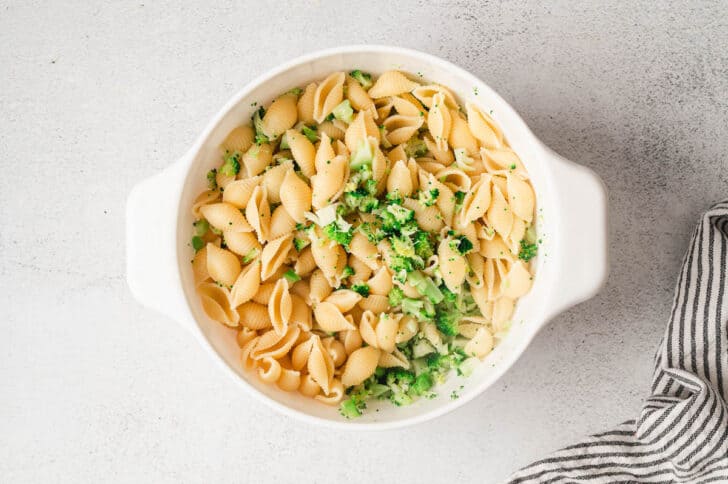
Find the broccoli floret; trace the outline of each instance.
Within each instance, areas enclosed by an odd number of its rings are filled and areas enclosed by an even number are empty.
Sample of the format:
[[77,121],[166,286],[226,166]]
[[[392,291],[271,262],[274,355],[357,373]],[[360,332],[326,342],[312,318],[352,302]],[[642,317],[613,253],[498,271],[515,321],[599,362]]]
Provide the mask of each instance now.
[[202,249],[205,245],[205,243],[201,237],[199,236],[193,236],[191,242],[193,249],[197,252]]
[[374,180],[370,178],[371,179],[366,179],[363,184],[363,187],[366,192],[367,193],[371,196],[372,196],[376,195],[377,191],[377,182]]
[[358,407],[357,403],[354,399],[350,398],[349,399],[342,401],[339,408],[339,411],[342,416],[348,419],[356,418],[362,415],[361,409]]
[[238,174],[240,170],[240,166],[241,154],[236,151],[226,156],[224,163],[220,169],[220,173],[226,176],[233,176]]
[[402,311],[406,314],[411,315],[421,321],[431,321],[435,315],[435,311],[434,307],[430,301],[422,299],[403,298],[401,304]]
[[386,376],[386,382],[388,386],[394,385],[398,385],[400,388],[409,389],[410,385],[414,383],[415,379],[415,375],[411,372],[400,367],[394,367],[387,371]]
[[387,212],[391,213],[398,224],[402,225],[414,219],[414,211],[406,208],[399,205],[392,204],[387,206]]
[[536,243],[528,243],[525,239],[521,239],[520,244],[519,259],[523,260],[527,262],[537,255],[538,248]]
[[350,76],[356,80],[365,89],[369,89],[372,85],[371,75],[362,71],[358,69],[350,72]]
[[311,143],[315,143],[318,139],[317,129],[316,126],[310,127],[304,125],[301,129],[303,134],[308,138]]
[[461,255],[465,255],[473,249],[473,244],[465,235],[461,235],[454,238],[450,243],[450,248],[452,249]]
[[443,301],[444,295],[430,277],[424,275],[418,271],[414,271],[410,273],[409,272],[407,281],[411,285],[422,295],[428,298],[432,303],[437,304]]
[[246,264],[253,260],[258,254],[258,249],[254,249],[249,252],[243,257],[242,262]]
[[400,305],[404,297],[404,293],[402,289],[396,286],[393,286],[388,295],[388,301],[391,307],[395,307]]
[[335,117],[333,113],[334,112],[330,113],[326,116],[325,121],[329,121],[330,122],[334,120],[335,118]]
[[340,120],[349,124],[353,121],[353,109],[348,99],[343,101],[333,109],[333,114],[335,118]]
[[195,231],[195,235],[202,237],[209,229],[209,224],[207,220],[203,219],[202,219],[193,223],[193,224]]
[[371,195],[363,188],[357,188],[356,190],[344,193],[344,204],[351,209],[356,209],[362,212],[369,213],[379,207],[379,200]]
[[310,244],[310,241],[303,239],[295,238],[293,241],[294,246],[298,252],[301,252],[304,248]]
[[288,94],[292,94],[296,96],[300,96],[304,90],[301,88],[299,86],[288,91]]
[[417,264],[414,259],[397,255],[393,255],[390,259],[390,269],[396,273],[403,271],[407,273],[420,268]]
[[412,242],[408,237],[401,236],[399,237],[392,237],[391,240],[392,248],[395,253],[396,254],[402,257],[411,258],[415,256],[415,248]]
[[353,236],[353,227],[339,218],[336,220],[323,227],[323,232],[329,239],[338,243],[346,247],[349,245]]
[[351,285],[350,289],[356,292],[365,298],[369,296],[370,292],[370,288],[368,284],[364,283],[356,283],[352,285]]
[[435,188],[429,190],[421,191],[419,195],[419,203],[428,208],[436,203],[439,196],[439,188]]
[[262,118],[264,117],[266,110],[261,106],[255,113],[253,117],[253,123],[255,131],[255,143],[259,145],[269,142],[269,138],[264,133]]
[[466,195],[466,192],[461,191],[457,191],[454,193],[455,205],[456,210],[459,210],[462,206],[464,199]]
[[408,158],[416,158],[424,156],[428,150],[427,146],[424,141],[418,138],[414,137],[408,140],[405,146],[405,152]]
[[411,392],[417,395],[422,395],[430,389],[433,385],[433,380],[430,374],[425,371],[417,376],[414,382],[411,387]]
[[434,254],[434,246],[429,233],[424,231],[419,231],[414,234],[413,241],[415,252],[416,255],[424,260],[426,260]]
[[209,190],[213,190],[217,189],[217,184],[216,180],[217,170],[215,169],[211,169],[213,170],[208,171],[207,176],[206,174],[208,185]]
[[355,272],[353,268],[349,266],[345,266],[342,273],[342,279],[345,279],[355,274]]
[[294,270],[290,269],[284,273],[284,277],[291,283],[294,283],[301,280],[301,278]]
[[458,333],[458,323],[460,319],[460,314],[455,310],[442,307],[436,308],[435,321],[438,330],[442,333],[448,336],[456,336]]
[[379,227],[368,222],[363,222],[358,228],[359,231],[364,234],[371,243],[376,244],[382,240],[385,236],[384,232]]
[[374,154],[373,154],[371,146],[366,140],[361,140],[355,152],[351,154],[350,161],[350,166],[351,170],[360,170],[363,166],[371,167],[372,162]]

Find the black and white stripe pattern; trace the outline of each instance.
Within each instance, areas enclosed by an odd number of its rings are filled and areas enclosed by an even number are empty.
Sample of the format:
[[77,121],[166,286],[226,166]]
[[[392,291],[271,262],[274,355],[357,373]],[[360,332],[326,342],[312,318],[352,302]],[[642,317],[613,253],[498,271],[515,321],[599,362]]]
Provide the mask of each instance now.
[[587,438],[519,471],[510,478],[511,483],[589,482],[593,483],[636,482],[676,482],[695,483],[728,482],[728,325],[728,200],[717,204],[704,214],[694,233],[679,276],[670,319],[656,358],[651,396],[646,399],[638,420],[625,422],[613,430]]

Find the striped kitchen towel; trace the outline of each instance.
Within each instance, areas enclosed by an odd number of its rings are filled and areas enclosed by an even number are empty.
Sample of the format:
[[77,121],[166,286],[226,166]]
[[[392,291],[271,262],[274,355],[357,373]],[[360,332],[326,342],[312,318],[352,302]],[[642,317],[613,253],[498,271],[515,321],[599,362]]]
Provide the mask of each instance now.
[[695,230],[678,279],[670,320],[656,356],[651,396],[647,398],[638,419],[625,422],[613,430],[592,436],[532,464],[512,475],[509,483],[613,483],[617,482],[664,483],[672,482],[689,483],[728,482],[728,294],[728,199],[715,205],[705,213]]

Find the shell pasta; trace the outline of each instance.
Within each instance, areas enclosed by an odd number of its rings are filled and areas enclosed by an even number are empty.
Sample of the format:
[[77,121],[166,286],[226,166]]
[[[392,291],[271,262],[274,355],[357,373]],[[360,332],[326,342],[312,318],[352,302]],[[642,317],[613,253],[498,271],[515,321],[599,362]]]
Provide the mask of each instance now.
[[420,397],[431,397],[453,369],[465,376],[505,337],[517,300],[530,290],[533,279],[531,261],[539,249],[534,224],[536,198],[527,172],[493,118],[473,102],[462,105],[446,86],[423,83],[400,71],[388,71],[376,78],[359,70],[332,74],[284,93],[254,113],[250,121],[233,129],[221,143],[219,164],[207,174],[207,188],[193,203],[192,270],[202,308],[209,318],[237,330],[241,366],[265,383],[335,406],[349,419],[360,415],[369,399],[386,399],[397,405],[408,405]]

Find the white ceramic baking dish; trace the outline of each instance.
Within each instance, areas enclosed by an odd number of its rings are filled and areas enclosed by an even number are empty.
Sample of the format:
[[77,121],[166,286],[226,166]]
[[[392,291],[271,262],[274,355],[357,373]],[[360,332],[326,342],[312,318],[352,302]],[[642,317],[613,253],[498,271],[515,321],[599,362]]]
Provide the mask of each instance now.
[[[476,77],[449,62],[418,51],[384,46],[350,46],[321,51],[295,59],[257,78],[242,89],[214,118],[187,154],[160,173],[137,184],[130,193],[127,208],[127,280],[133,294],[139,302],[166,315],[183,326],[239,385],[260,401],[288,415],[325,426],[350,429],[380,429],[400,427],[425,421],[451,411],[476,397],[497,380],[519,357],[539,330],[556,314],[595,295],[605,280],[607,272],[607,210],[605,189],[599,178],[589,169],[566,160],[552,151],[536,138],[517,114],[498,94]],[[356,68],[376,74],[396,68],[448,86],[464,101],[471,100],[493,115],[530,174],[537,197],[539,235],[543,242],[536,261],[533,289],[518,302],[509,333],[469,378],[452,377],[437,390],[439,398],[420,400],[408,407],[395,407],[387,402],[376,402],[362,418],[349,421],[339,415],[337,409],[294,393],[285,393],[242,370],[233,331],[206,317],[195,292],[190,261],[193,255],[190,241],[193,218],[190,209],[193,199],[205,188],[207,171],[219,163],[219,145],[232,128],[249,120],[257,105],[267,104],[279,93],[323,77],[335,70],[349,71]],[[449,396],[454,389],[461,397],[454,400]]]

